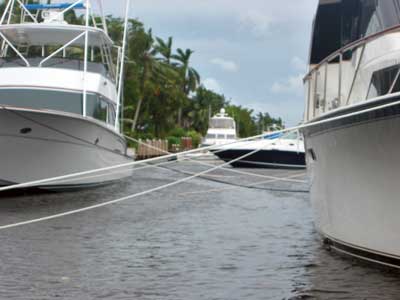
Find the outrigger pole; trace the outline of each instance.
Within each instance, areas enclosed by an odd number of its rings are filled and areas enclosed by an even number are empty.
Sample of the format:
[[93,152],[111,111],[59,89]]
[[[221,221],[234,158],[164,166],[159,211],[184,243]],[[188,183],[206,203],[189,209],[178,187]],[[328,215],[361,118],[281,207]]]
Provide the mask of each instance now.
[[119,127],[122,97],[122,86],[123,88],[122,82],[123,78],[124,70],[125,57],[127,40],[128,26],[129,11],[130,5],[130,0],[126,0],[126,7],[124,29],[123,39],[122,46],[122,50],[120,66],[119,72],[120,71],[118,83],[117,108],[116,113],[115,124],[115,128],[120,131],[120,125]]

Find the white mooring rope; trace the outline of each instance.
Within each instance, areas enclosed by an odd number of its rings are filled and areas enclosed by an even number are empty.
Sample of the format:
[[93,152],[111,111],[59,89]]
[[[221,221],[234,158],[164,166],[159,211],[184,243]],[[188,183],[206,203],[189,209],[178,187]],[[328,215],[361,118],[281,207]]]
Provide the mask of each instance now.
[[59,218],[66,216],[75,214],[118,203],[161,190],[180,184],[214,171],[233,162],[237,161],[253,154],[263,149],[260,148],[253,151],[224,164],[220,165],[185,178],[177,180],[171,183],[166,184],[152,189],[127,196],[114,200],[74,210],[69,211],[62,213],[56,214],[49,216],[26,221],[11,224],[0,226],[0,230],[8,229],[31,224]]
[[[257,152],[262,150],[262,147],[247,154],[225,163],[194,175],[145,191],[135,194],[99,204],[90,206],[75,210],[68,211],[66,212],[45,217],[7,225],[0,226],[0,230],[22,226],[54,219],[91,210],[121,202],[167,188],[190,180],[224,167],[232,163],[252,155]],[[149,159],[144,161],[135,162],[94,170],[45,179],[8,186],[0,188],[0,192],[3,191],[31,186],[49,182],[71,178],[78,176],[88,175],[99,172],[137,165],[169,158],[173,158],[178,155],[174,154],[161,157]],[[396,105],[400,105],[400,100],[394,102],[359,111],[354,112],[340,116],[330,118],[323,120],[286,129],[273,132],[276,133],[274,134],[297,130],[315,126],[361,114],[375,111],[381,109],[391,107]],[[239,140],[225,145],[234,144],[244,141],[249,141],[269,135],[268,133],[256,136]],[[181,154],[186,154],[195,153],[201,151],[215,149],[216,146],[212,146],[191,150]],[[391,95],[389,97],[400,96],[400,92]],[[387,97],[381,97],[379,100],[385,99]]]
[[[231,168],[221,167],[223,170],[242,175],[251,176],[269,179],[277,179],[281,180],[282,179],[272,176],[264,175],[238,170]],[[147,147],[157,150],[166,154],[171,154],[171,153],[162,149],[148,144],[131,137],[125,135],[124,137],[129,140],[139,143]],[[201,165],[209,167],[214,167],[214,165],[199,161],[190,158],[181,153],[179,153],[175,154],[179,157],[180,156],[187,160],[198,164]],[[290,182],[305,183],[308,181],[291,180],[289,179],[285,181]],[[282,165],[274,164],[270,164],[271,166],[273,165],[280,166],[284,166]],[[220,150],[216,152],[223,151],[225,150]],[[229,164],[233,162],[231,161],[230,160]],[[259,151],[262,149],[258,150]],[[284,165],[287,166],[289,165]],[[211,175],[206,175],[209,176]]]
[[[264,184],[277,182],[282,181],[287,181],[287,179],[306,176],[305,175],[307,174],[304,172],[300,174],[297,174],[289,176],[287,175],[290,175],[286,173],[286,175],[284,175],[289,177],[281,178],[277,177],[277,179],[273,179],[265,181],[262,181],[250,184],[245,187],[249,188]],[[241,188],[244,186],[240,185],[236,185],[238,186],[233,186],[222,188],[216,189],[211,189],[199,191],[188,192],[177,194],[180,196],[193,195],[198,194],[202,194],[207,193],[224,191],[229,190]]]
[[[150,162],[153,162],[165,159],[177,157],[177,154],[172,154],[164,156],[153,158],[137,162],[137,161],[108,167],[71,174],[50,178],[44,179],[23,183],[2,187],[0,188],[0,192],[10,190],[40,185],[46,183],[82,176],[88,175],[99,172],[105,172],[111,170],[127,167]],[[391,107],[396,105],[400,105],[400,100],[394,102],[378,106],[371,108],[350,113],[335,117],[328,118],[324,120],[313,122],[281,130],[266,134],[264,134],[242,139],[225,144],[224,146],[236,144],[240,142],[249,141],[267,136],[273,134],[283,133],[307,128],[350,117],[374,111],[385,108]],[[213,149],[220,147],[214,145],[212,146],[195,149],[180,153],[180,155],[190,154]],[[378,100],[383,100],[387,98],[400,96],[400,92],[378,98]]]

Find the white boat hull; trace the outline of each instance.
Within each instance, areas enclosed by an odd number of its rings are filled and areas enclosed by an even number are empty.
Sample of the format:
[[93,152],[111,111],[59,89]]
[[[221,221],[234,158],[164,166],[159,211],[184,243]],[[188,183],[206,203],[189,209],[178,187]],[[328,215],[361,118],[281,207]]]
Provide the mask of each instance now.
[[355,256],[393,266],[400,266],[400,187],[399,183],[400,161],[400,143],[399,139],[400,125],[400,107],[396,106],[320,125],[304,130],[306,141],[307,161],[311,184],[311,198],[316,218],[317,228],[330,244],[338,250]]
[[[47,111],[39,111],[0,107],[0,184],[7,185],[28,182],[55,177],[107,167],[134,161],[126,155],[126,142],[121,136],[97,122],[74,115],[55,113]],[[62,181],[46,183],[35,187],[53,189],[82,188],[108,183],[131,175],[132,170],[119,169],[112,171],[92,174],[69,179]]]

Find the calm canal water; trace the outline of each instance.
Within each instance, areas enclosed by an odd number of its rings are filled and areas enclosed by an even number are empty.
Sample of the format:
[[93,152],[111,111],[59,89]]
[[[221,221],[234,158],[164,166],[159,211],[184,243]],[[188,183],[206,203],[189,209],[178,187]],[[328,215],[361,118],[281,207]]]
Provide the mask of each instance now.
[[[344,258],[324,250],[314,229],[308,193],[303,192],[308,185],[297,183],[266,183],[258,186],[266,189],[252,189],[215,182],[222,181],[247,185],[266,179],[219,171],[214,173],[213,181],[199,179],[159,192],[107,207],[46,222],[0,231],[0,299],[214,299],[399,299],[400,287],[400,275],[365,265],[353,260]],[[0,225],[31,219],[99,203],[168,183],[186,175],[165,169],[146,169],[138,171],[132,179],[111,186],[89,191],[58,194],[3,194],[0,203]],[[300,171],[245,170],[251,172],[274,176],[299,175]],[[205,168],[191,163],[174,163],[168,166],[191,172],[197,172]]]

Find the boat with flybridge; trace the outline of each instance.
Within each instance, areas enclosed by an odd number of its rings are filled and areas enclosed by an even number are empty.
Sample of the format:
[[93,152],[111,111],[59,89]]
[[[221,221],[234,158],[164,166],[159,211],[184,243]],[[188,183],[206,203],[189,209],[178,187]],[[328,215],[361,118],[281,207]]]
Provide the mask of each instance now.
[[[5,9],[0,22],[0,185],[9,185],[22,183],[92,170],[131,162],[134,158],[127,156],[127,144],[121,132],[122,89],[125,43],[117,45],[108,34],[106,18],[104,14],[102,0],[85,0],[62,3],[51,1],[40,1],[34,5],[22,0],[8,0],[5,4]],[[133,171],[124,169],[106,173],[78,177],[65,181],[51,182],[38,188],[57,189],[79,188],[95,186],[107,183],[129,176]],[[83,16],[84,24],[69,24],[66,17],[74,12]]]
[[398,216],[400,209],[398,176],[400,168],[399,144],[400,120],[400,0],[320,0],[315,18],[311,47],[309,71],[304,80],[306,88],[305,127],[303,133],[305,137],[308,168],[311,182],[311,198],[315,212],[317,228],[330,248],[356,257],[394,267],[400,267],[400,220]]

